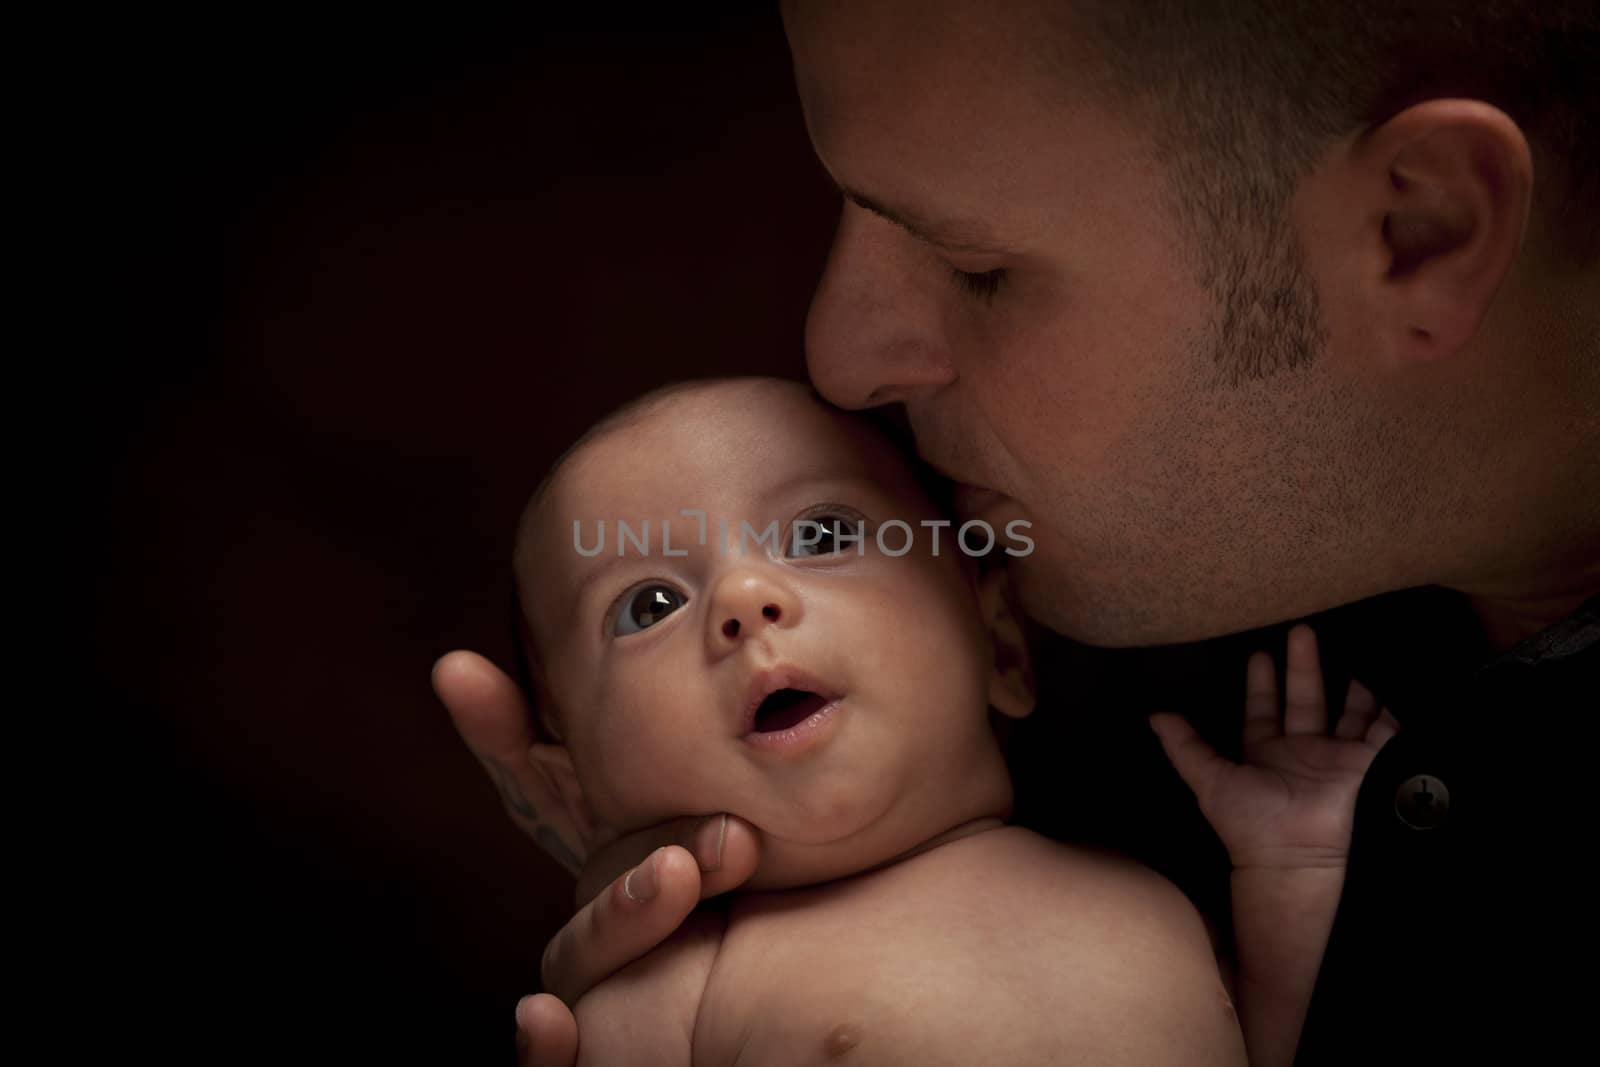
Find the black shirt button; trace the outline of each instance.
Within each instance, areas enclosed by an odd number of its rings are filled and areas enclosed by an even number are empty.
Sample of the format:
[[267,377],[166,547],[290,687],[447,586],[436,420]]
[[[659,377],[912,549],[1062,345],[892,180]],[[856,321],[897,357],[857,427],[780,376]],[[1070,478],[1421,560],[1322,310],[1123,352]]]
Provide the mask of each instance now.
[[1448,790],[1439,779],[1429,775],[1415,775],[1408,779],[1397,789],[1395,797],[1395,809],[1400,820],[1413,829],[1428,830],[1442,825],[1448,813],[1450,803]]

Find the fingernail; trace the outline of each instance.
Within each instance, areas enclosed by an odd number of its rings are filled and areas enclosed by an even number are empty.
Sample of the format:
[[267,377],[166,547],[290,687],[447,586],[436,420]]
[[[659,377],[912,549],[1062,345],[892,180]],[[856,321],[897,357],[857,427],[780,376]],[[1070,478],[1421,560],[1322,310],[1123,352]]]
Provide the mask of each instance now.
[[727,816],[725,814],[707,820],[695,833],[693,851],[701,872],[713,872],[721,870],[723,844],[725,836]]
[[658,890],[657,863],[660,849],[649,856],[646,861],[628,872],[624,879],[623,890],[626,896],[636,903],[643,903],[653,898]]

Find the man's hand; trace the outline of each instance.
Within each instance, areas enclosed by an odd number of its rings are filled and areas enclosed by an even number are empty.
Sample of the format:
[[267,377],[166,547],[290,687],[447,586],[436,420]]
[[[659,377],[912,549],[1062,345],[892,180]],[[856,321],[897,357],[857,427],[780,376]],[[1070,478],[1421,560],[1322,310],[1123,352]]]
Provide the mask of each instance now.
[[509,817],[576,878],[586,858],[581,835],[549,779],[538,772],[526,755],[536,741],[531,712],[517,684],[494,664],[474,653],[456,650],[436,661],[432,673],[433,689],[447,709],[463,741],[487,772]]
[[1238,765],[1218,755],[1179,715],[1155,715],[1150,721],[1175,769],[1194,792],[1201,810],[1226,846],[1235,868],[1290,868],[1341,865],[1348,853],[1356,802],[1364,774],[1377,752],[1397,732],[1398,724],[1387,711],[1380,711],[1372,694],[1357,682],[1351,682],[1344,708],[1331,735],[1315,636],[1309,626],[1296,626],[1289,634],[1284,707],[1280,715],[1274,667],[1269,655],[1257,652],[1248,663],[1242,761]]
[[570,1008],[589,989],[665,941],[703,898],[718,895],[747,881],[760,859],[760,837],[748,823],[726,814],[676,819],[610,842],[586,856],[582,839],[551,783],[530,763],[526,754],[535,741],[533,718],[517,685],[489,661],[471,652],[452,652],[435,663],[432,684],[468,747],[487,770],[508,815],[577,878],[577,912],[555,936],[544,951],[541,972],[545,994],[524,998],[517,1010],[519,1062],[526,1067],[565,1067],[576,1062],[577,1032]]

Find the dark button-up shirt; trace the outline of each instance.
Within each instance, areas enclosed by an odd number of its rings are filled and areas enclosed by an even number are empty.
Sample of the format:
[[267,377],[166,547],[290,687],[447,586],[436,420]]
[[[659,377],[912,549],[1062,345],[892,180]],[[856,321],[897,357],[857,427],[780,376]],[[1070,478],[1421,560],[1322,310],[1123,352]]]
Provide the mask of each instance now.
[[1443,674],[1392,656],[1375,687],[1403,727],[1373,762],[1360,794],[1346,885],[1297,1060],[1298,1065],[1355,1064],[1550,1063],[1589,1058],[1587,1035],[1596,1016],[1594,966],[1595,721],[1600,712],[1600,600],[1597,596],[1573,616],[1475,669]]

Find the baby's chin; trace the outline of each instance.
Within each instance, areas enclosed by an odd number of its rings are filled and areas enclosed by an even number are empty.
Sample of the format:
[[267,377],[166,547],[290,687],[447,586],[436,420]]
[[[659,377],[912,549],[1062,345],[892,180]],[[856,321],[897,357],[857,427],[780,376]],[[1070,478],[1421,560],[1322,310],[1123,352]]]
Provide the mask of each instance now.
[[864,848],[857,844],[842,842],[808,845],[785,841],[763,832],[762,859],[755,873],[742,888],[753,890],[778,890],[805,887],[848,877],[884,864],[907,849]]
[[762,843],[761,861],[755,873],[746,885],[748,889],[771,890],[793,888],[825,882],[859,873],[892,858],[894,851],[856,836],[831,841],[807,842],[790,840],[757,823]]
[[790,889],[846,877],[891,860],[919,842],[909,838],[926,838],[926,830],[911,823],[898,799],[868,792],[864,795],[835,795],[822,804],[819,797],[808,797],[809,802],[778,806],[778,812],[763,804],[763,811],[733,811],[760,831],[763,857],[746,889]]
[[882,865],[920,846],[948,828],[950,813],[911,810],[908,803],[896,809],[836,813],[826,825],[782,818],[764,825],[758,820],[749,820],[761,831],[762,858],[756,872],[744,888],[756,890],[772,890],[794,888],[845,878]]

